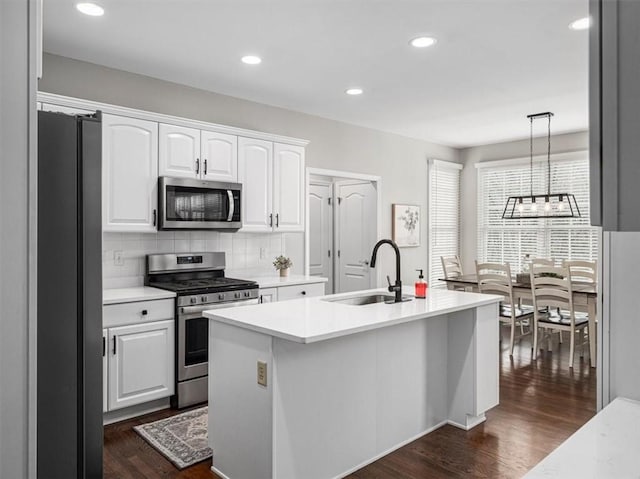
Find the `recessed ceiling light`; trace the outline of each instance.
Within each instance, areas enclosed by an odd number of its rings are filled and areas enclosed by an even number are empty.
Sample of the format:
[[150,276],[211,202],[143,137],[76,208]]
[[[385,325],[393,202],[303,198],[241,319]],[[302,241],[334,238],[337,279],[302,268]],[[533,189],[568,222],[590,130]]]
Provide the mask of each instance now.
[[100,16],[104,15],[104,8],[99,5],[95,3],[89,2],[81,2],[76,4],[77,10],[84,14],[91,16]]
[[422,48],[429,47],[435,44],[436,43],[436,39],[432,37],[419,37],[412,39],[410,42],[411,45],[417,48]]
[[363,92],[364,91],[360,88],[350,88],[345,91],[346,94],[351,95],[353,96],[362,94]]
[[584,30],[588,29],[591,25],[591,18],[589,17],[585,17],[574,21],[569,24],[569,28],[573,30]]
[[255,65],[259,64],[263,61],[260,57],[253,55],[242,56],[241,60],[243,63],[251,65]]

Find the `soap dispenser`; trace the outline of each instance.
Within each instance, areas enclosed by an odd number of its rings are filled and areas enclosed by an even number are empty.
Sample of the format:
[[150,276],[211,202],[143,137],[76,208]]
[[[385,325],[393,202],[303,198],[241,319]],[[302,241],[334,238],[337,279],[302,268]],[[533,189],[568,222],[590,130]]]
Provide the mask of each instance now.
[[418,298],[426,298],[427,283],[424,281],[423,270],[421,269],[416,269],[416,271],[419,271],[419,277],[415,284],[415,297]]

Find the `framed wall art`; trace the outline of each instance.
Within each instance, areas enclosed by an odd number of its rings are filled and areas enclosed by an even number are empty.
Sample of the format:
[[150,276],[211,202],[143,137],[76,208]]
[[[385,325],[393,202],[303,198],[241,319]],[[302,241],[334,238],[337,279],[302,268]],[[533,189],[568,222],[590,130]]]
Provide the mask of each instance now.
[[415,247],[420,246],[420,206],[416,205],[400,204],[392,204],[392,237],[394,242],[400,247]]

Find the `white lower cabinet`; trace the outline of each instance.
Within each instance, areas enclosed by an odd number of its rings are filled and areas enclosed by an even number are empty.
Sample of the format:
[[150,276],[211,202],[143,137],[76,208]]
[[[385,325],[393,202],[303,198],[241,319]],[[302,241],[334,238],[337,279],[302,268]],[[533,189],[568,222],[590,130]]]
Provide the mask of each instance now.
[[175,390],[175,323],[172,319],[139,324],[109,328],[107,348],[108,353],[108,411],[174,395]]
[[324,290],[325,286],[324,283],[308,283],[310,284],[305,284],[289,286],[282,286],[278,288],[278,301],[283,301],[308,297],[321,296],[325,294]]
[[102,380],[103,390],[103,412],[108,412],[108,363],[107,348],[108,332],[107,328],[102,330],[103,352],[103,371],[103,376]]
[[325,283],[321,282],[316,283],[309,283],[296,285],[265,288],[260,288],[260,303],[266,303],[311,297],[323,296],[325,293]]
[[269,303],[278,301],[278,288],[262,288],[259,292],[260,303]]

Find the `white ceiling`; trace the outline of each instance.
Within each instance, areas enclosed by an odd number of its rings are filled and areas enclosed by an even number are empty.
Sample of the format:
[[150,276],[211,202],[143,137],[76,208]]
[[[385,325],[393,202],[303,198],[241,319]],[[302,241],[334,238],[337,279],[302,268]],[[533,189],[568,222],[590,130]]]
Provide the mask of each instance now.
[[[588,14],[588,0],[98,0],[107,10],[103,17],[87,17],[74,9],[74,0],[44,0],[44,48],[49,52],[242,98],[411,137],[461,147],[527,137],[529,129],[526,114],[550,110],[556,114],[552,124],[553,133],[581,130],[588,128],[587,82],[588,32],[569,30],[568,23]],[[407,45],[410,39],[421,34],[437,37],[436,46],[420,50]],[[264,58],[261,66],[242,65],[240,56],[253,53]],[[345,88],[360,85],[366,92],[358,97],[346,96]]]

